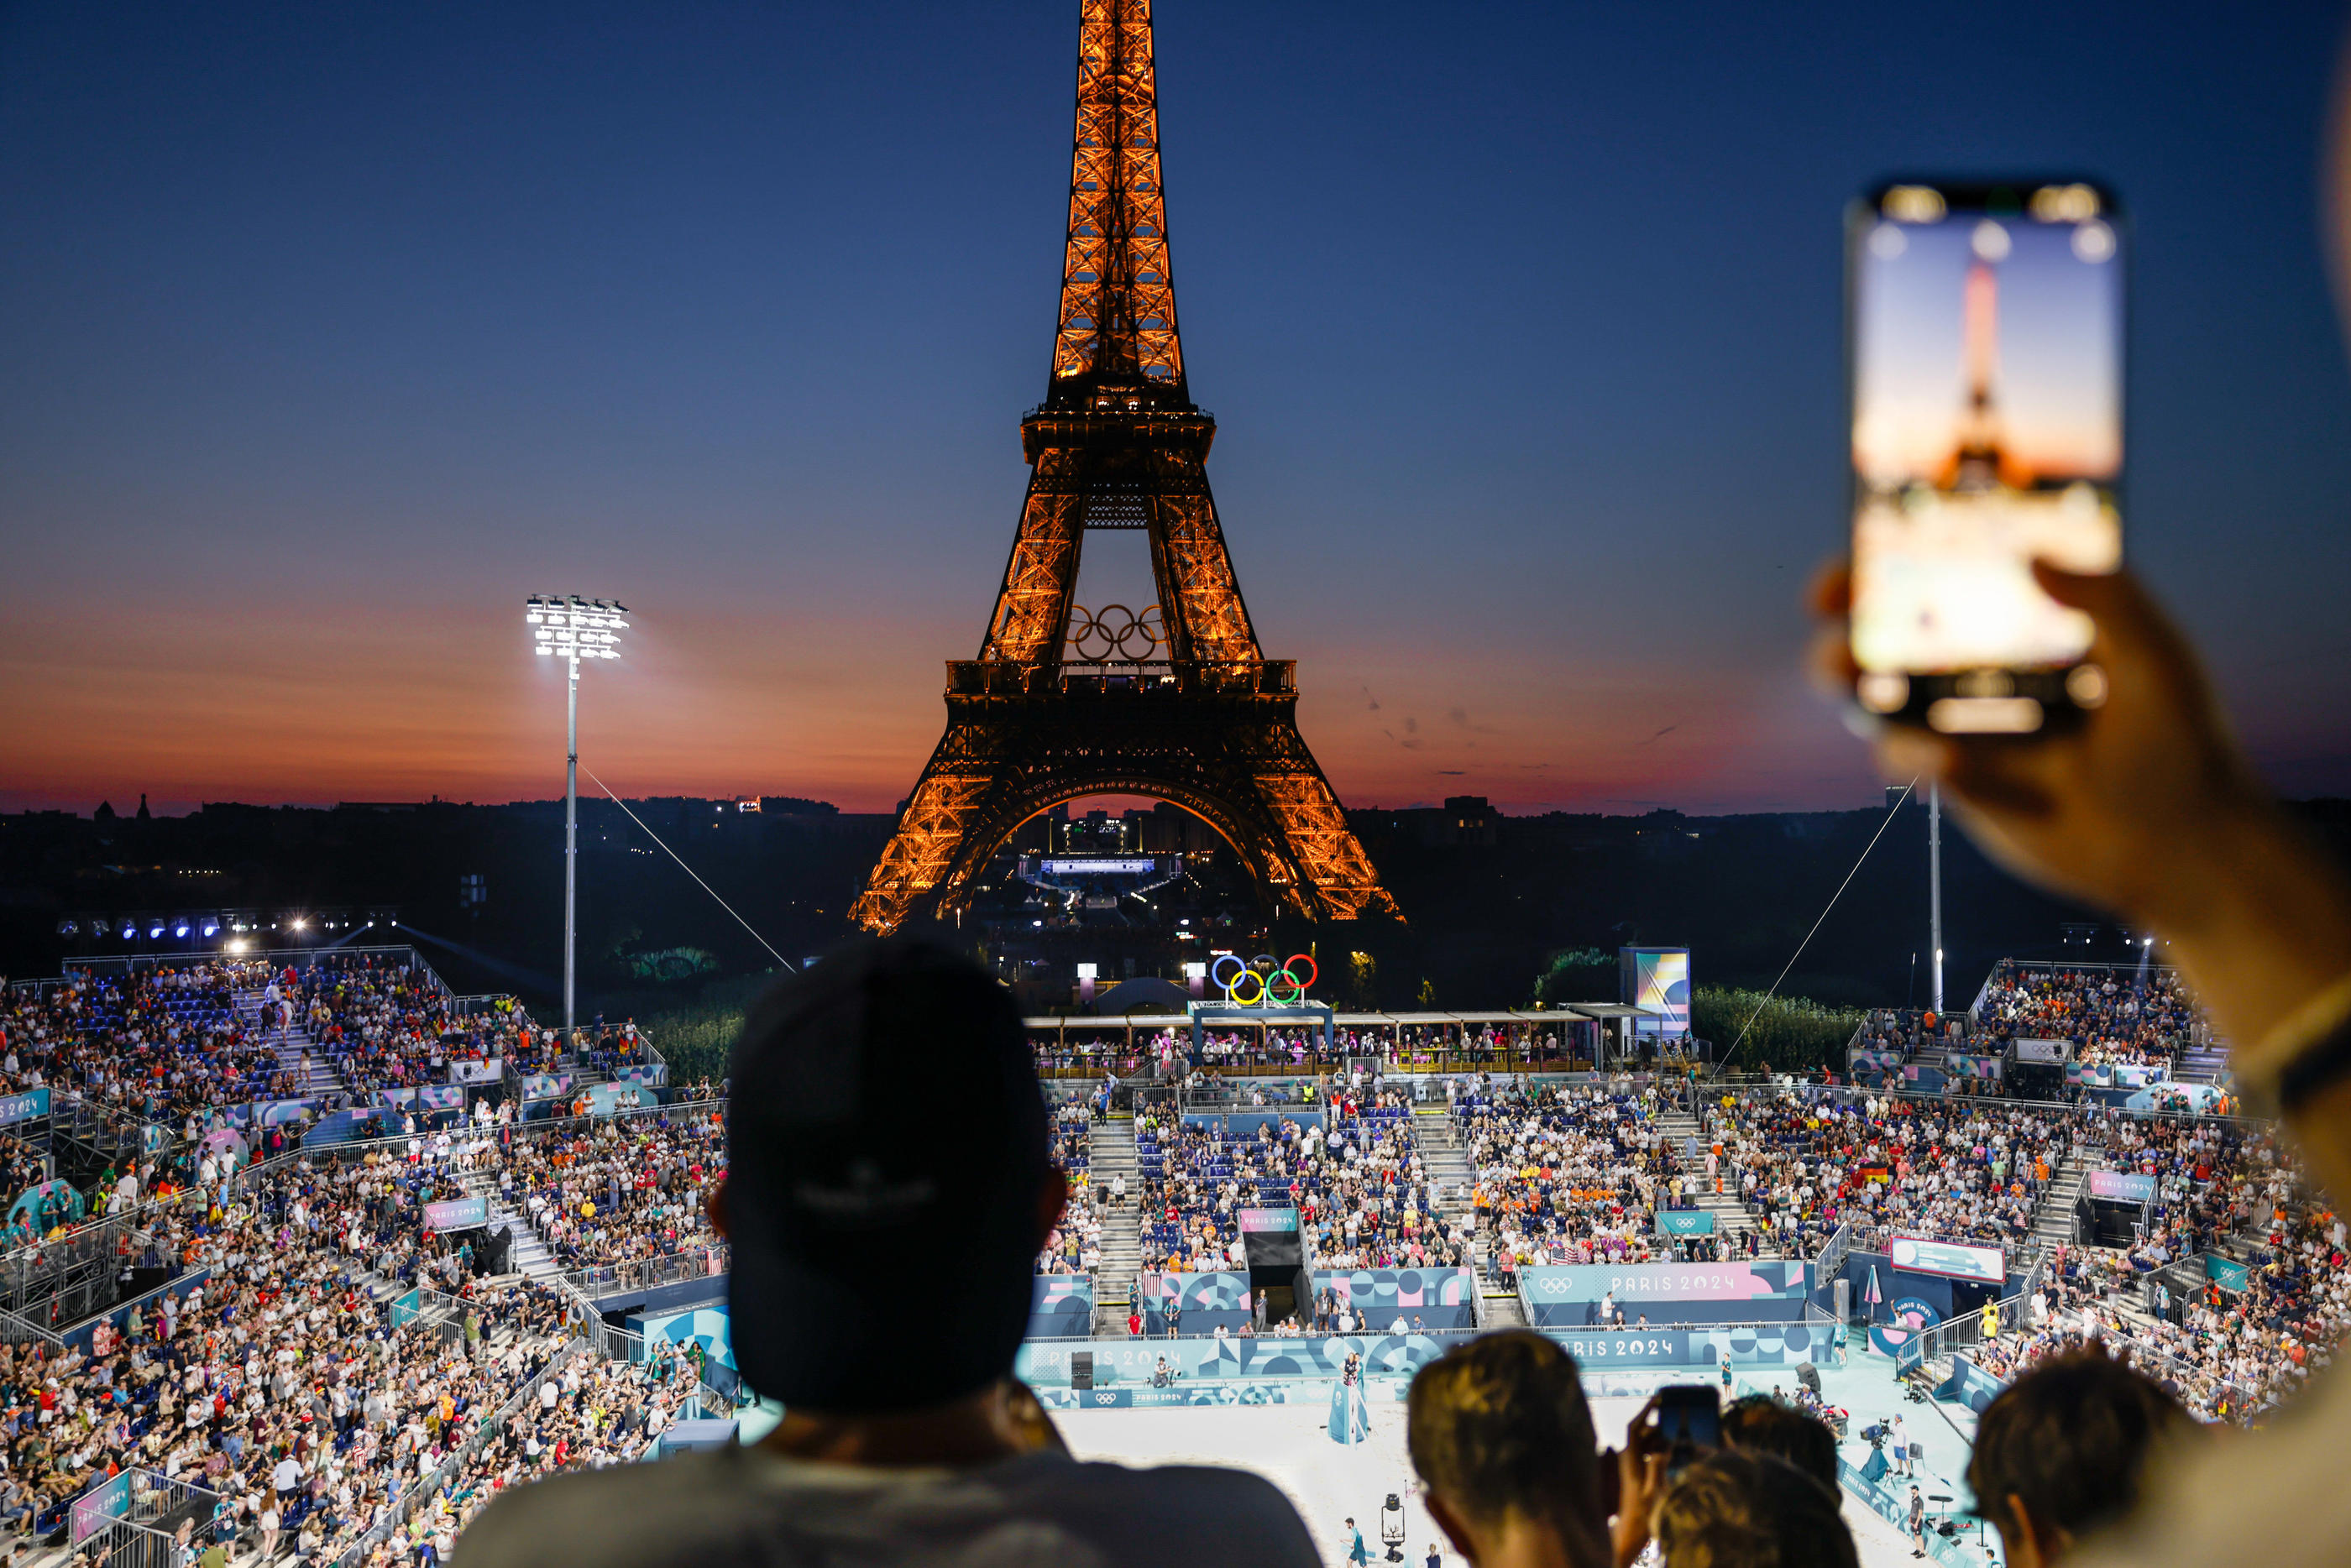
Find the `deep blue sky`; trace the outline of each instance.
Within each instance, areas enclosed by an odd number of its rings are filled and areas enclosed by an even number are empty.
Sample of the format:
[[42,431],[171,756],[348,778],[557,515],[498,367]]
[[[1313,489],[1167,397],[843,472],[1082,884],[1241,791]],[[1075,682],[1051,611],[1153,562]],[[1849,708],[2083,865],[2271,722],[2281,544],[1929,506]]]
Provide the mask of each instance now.
[[[939,728],[939,660],[975,651],[1019,504],[1017,415],[1043,391],[1067,182],[1077,8],[1062,3],[942,6],[9,5],[0,20],[0,800],[36,803],[546,794],[561,702],[522,648],[516,601],[540,588],[619,595],[640,611],[636,655],[590,680],[582,749],[624,790],[802,793],[884,809],[908,788]],[[1841,203],[1887,170],[2087,170],[2114,182],[2134,213],[2128,552],[2205,640],[2256,751],[2290,792],[2351,792],[2351,387],[2318,238],[2321,141],[2342,6],[1299,6],[1165,0],[1158,45],[1175,275],[1193,392],[1221,421],[1211,474],[1267,650],[1301,660],[1301,724],[1350,802],[1395,804],[1475,790],[1520,809],[1847,805],[1871,794],[1865,759],[1797,678],[1802,579],[1842,538]]]

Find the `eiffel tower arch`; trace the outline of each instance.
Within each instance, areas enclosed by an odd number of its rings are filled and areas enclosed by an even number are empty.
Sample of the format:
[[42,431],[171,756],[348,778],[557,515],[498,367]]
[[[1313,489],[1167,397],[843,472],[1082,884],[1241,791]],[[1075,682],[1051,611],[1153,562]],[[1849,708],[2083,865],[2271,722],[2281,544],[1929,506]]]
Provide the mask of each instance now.
[[[1199,816],[1228,840],[1272,901],[1313,919],[1397,914],[1296,724],[1295,663],[1265,658],[1237,581],[1205,469],[1216,421],[1191,401],[1177,329],[1162,189],[1150,0],[1082,0],[1076,126],[1060,313],[1046,399],[1021,421],[1024,454],[1033,469],[1015,539],[977,658],[947,664],[947,726],[851,916],[875,932],[967,906],[980,873],[1029,816],[1084,794],[1128,794],[1171,801]],[[1074,600],[1085,535],[1102,529],[1145,534],[1157,599],[1138,614],[1117,606],[1081,607]]]

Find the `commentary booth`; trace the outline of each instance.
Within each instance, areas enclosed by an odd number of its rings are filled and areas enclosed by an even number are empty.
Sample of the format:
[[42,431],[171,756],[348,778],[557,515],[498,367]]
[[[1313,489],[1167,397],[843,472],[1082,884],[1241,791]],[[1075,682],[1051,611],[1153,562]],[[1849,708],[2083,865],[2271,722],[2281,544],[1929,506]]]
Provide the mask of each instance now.
[[510,1225],[492,1226],[487,1196],[475,1195],[424,1204],[423,1217],[425,1230],[441,1235],[449,1247],[471,1246],[476,1273],[487,1275],[501,1275],[510,1271],[514,1238]]
[[2091,1171],[2076,1204],[2076,1241],[2105,1247],[2127,1248],[2136,1242],[2147,1226],[2157,1184],[2154,1176],[2109,1170]]
[[1637,1004],[1577,1002],[1564,1004],[1564,1011],[1593,1021],[1599,1024],[1598,1042],[1599,1054],[1594,1057],[1595,1065],[1604,1071],[1614,1064],[1630,1062],[1636,1056],[1638,1025],[1641,1019],[1660,1016],[1656,1009]]

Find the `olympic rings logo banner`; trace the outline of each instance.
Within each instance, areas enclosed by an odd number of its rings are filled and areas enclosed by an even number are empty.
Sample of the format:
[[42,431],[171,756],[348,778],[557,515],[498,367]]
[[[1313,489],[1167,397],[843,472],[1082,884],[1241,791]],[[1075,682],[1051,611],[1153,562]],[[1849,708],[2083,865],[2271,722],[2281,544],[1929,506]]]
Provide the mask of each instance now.
[[[1217,984],[1228,1004],[1242,1007],[1298,1005],[1305,1002],[1308,992],[1320,974],[1311,956],[1300,952],[1279,963],[1270,953],[1244,961],[1235,953],[1219,954],[1210,966],[1209,979]],[[1224,968],[1228,963],[1233,968],[1228,974]]]
[[1157,658],[1166,639],[1158,605],[1147,606],[1140,615],[1122,605],[1111,604],[1097,611],[1073,606],[1067,640],[1071,652],[1082,662],[1146,662]]

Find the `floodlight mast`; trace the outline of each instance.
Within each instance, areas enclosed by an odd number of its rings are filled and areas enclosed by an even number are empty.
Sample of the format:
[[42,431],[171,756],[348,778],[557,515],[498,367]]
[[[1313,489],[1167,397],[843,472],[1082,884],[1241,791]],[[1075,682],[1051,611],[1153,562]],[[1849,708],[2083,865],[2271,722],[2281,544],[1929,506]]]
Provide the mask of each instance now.
[[1928,806],[1930,894],[1931,1005],[1940,1026],[1944,1004],[1944,948],[1942,909],[1942,873],[1939,828],[1940,818],[1938,781],[1930,780]]
[[568,668],[563,1002],[563,1051],[569,1051],[575,1026],[577,821],[576,809],[578,687],[580,659],[618,659],[621,632],[628,629],[627,607],[612,600],[583,598],[578,596],[533,596],[526,602],[526,624],[534,629],[536,654],[566,658]]

